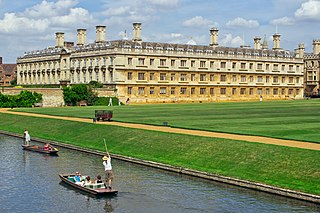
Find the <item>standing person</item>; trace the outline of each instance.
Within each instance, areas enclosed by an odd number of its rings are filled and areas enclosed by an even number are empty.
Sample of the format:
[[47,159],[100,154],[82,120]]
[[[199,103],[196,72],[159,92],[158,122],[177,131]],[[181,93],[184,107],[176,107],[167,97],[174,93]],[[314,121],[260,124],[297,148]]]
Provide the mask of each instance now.
[[128,99],[127,97],[126,104],[127,105],[129,105],[130,101],[129,97]]
[[24,145],[29,145],[30,143],[30,139],[31,141],[30,136],[26,128],[24,131],[24,138],[25,140]]
[[110,97],[108,106],[113,106],[112,101],[112,97]]
[[260,97],[260,102],[262,102],[263,98],[261,94]]
[[114,177],[112,169],[111,160],[111,158],[109,152],[106,152],[106,156],[105,156],[102,158],[105,171],[105,178],[106,184],[105,182],[106,190],[108,187],[111,191],[111,183]]

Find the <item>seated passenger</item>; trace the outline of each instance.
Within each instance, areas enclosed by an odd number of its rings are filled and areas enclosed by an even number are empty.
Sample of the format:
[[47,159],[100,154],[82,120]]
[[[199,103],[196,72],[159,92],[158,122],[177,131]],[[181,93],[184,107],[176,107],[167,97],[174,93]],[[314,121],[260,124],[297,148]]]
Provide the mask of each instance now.
[[51,150],[50,149],[50,145],[47,143],[45,144],[43,149],[47,151]]
[[88,175],[85,179],[84,186],[88,186],[92,184],[91,181],[90,175],[89,177]]
[[100,175],[98,175],[96,181],[97,185],[99,183],[103,183],[103,182]]
[[74,180],[77,185],[83,185],[84,184],[80,173],[78,172],[77,171],[74,177]]

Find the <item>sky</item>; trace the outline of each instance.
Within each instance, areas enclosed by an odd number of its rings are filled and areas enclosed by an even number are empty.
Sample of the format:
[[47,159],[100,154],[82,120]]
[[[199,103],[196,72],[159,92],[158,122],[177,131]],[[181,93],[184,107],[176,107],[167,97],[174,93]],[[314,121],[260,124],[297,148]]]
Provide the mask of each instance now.
[[44,49],[50,46],[55,46],[55,32],[65,32],[65,41],[77,42],[77,29],[83,28],[87,29],[87,43],[95,42],[95,27],[100,24],[107,27],[107,40],[113,40],[122,39],[126,31],[128,39],[132,39],[132,22],[142,22],[142,40],[149,42],[186,43],[192,40],[200,45],[208,45],[210,41],[209,31],[213,26],[219,30],[219,46],[238,47],[243,44],[253,46],[253,39],[257,36],[262,38],[266,37],[270,48],[272,48],[272,34],[277,33],[281,34],[281,48],[292,51],[301,43],[305,44],[306,52],[312,52],[312,43],[314,39],[320,39],[320,0],[0,0],[0,55],[3,59],[3,63],[16,63],[16,58],[22,56],[25,52]]

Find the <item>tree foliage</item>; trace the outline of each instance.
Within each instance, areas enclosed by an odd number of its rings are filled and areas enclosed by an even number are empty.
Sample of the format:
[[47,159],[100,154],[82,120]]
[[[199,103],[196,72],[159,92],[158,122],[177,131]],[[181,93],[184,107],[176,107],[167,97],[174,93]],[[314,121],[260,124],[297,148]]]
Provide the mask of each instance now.
[[90,81],[89,84],[90,86],[91,84],[92,88],[102,88],[103,86],[104,85],[96,81]]
[[79,84],[77,85],[73,85],[70,87],[64,87],[63,90],[63,94],[64,100],[66,105],[70,105],[75,106],[81,101],[86,101],[88,105],[93,105],[94,103],[97,99],[97,94],[93,91],[91,85]]
[[0,107],[3,108],[23,107],[31,107],[36,103],[38,103],[42,101],[42,94],[35,92],[32,93],[32,92],[25,90],[23,91],[22,91],[17,95],[5,95],[1,93],[0,94]]

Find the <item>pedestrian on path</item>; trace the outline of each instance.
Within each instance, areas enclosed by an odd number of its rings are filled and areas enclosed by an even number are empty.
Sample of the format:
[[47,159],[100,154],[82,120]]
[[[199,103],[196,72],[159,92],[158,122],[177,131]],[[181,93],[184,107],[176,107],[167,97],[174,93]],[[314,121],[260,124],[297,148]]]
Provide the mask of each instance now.
[[113,106],[112,101],[112,97],[110,97],[108,106]]

